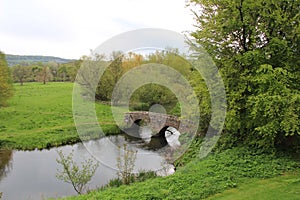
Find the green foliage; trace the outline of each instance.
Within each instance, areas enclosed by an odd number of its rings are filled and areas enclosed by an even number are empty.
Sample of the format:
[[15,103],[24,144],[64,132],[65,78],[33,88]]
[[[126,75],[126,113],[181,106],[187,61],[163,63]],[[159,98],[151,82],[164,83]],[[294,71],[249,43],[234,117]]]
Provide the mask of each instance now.
[[13,93],[12,90],[12,86],[10,76],[10,72],[6,61],[5,56],[1,51],[0,53],[0,107],[6,106],[7,104],[7,99],[11,97]]
[[53,78],[52,82],[53,81],[64,81],[62,82],[69,81],[74,81],[76,77],[79,68],[80,68],[83,61],[81,60],[77,60],[75,61],[57,65],[57,67],[55,67],[55,62],[53,67],[53,65],[51,66],[50,64],[50,68]]
[[198,153],[199,149],[200,149],[203,138],[201,137],[195,137],[192,142],[189,148],[187,148],[187,151],[179,158],[175,161],[174,165],[177,167],[181,167],[185,166],[193,160],[197,158],[199,156]]
[[[50,83],[43,85],[40,83],[28,83],[23,86],[15,85],[15,95],[9,101],[10,106],[2,108],[0,114],[1,123],[0,126],[0,148],[31,150],[38,148],[41,149],[64,145],[65,144],[71,144],[81,141],[77,133],[73,118],[72,107],[72,95],[73,83],[65,82],[67,83]],[[99,122],[105,134],[116,134],[120,132],[113,119],[110,106],[98,103],[96,103],[95,108]],[[99,134],[89,134],[87,139],[98,138]]]
[[44,83],[42,84],[46,84],[46,81],[47,83],[50,79],[51,77],[51,74],[48,66],[41,66],[43,67],[39,67],[37,71],[36,78],[37,81],[42,82]]
[[156,173],[153,171],[140,171],[135,178],[135,182],[142,182],[147,180],[153,178],[157,177]]
[[149,179],[143,182],[138,183],[134,183],[129,186],[121,186],[117,188],[111,188],[92,192],[87,195],[66,198],[69,199],[151,199],[203,199],[228,189],[238,187],[242,184],[256,180],[274,177],[290,171],[299,171],[299,163],[294,161],[286,155],[280,156],[258,153],[257,151],[247,148],[234,148],[236,149],[227,150],[220,153],[212,154],[201,160],[195,159],[184,167],[179,168],[175,174],[167,177],[160,177],[153,179]]
[[102,55],[98,55],[96,56],[99,61],[102,61],[106,63],[105,66],[103,63],[102,67],[103,66],[100,70],[100,71],[104,69],[107,65],[107,68],[103,73],[98,84],[97,85],[96,92],[95,96],[97,100],[103,101],[107,101],[111,100],[113,90],[116,84],[123,74],[125,73],[126,69],[125,70],[123,59],[124,61],[124,54],[120,51],[114,51],[111,53],[111,57],[109,61],[104,61],[106,56]]
[[119,178],[115,178],[117,179],[111,179],[107,185],[102,188],[104,189],[108,187],[110,188],[117,187],[121,187],[119,186],[123,185],[123,183],[121,179]]
[[225,127],[225,133],[231,136],[231,144],[227,144],[232,147],[232,142],[245,144],[264,149],[286,146],[288,148],[297,148],[299,144],[300,133],[299,128],[300,115],[299,110],[299,80],[300,76],[299,59],[299,38],[300,5],[299,1],[247,0],[237,0],[233,1],[225,0],[218,1],[210,0],[190,0],[189,2],[193,7],[198,29],[192,35],[200,45],[204,47],[213,58],[222,75],[226,87],[228,108]]
[[17,81],[21,84],[19,85],[23,85],[23,83],[29,75],[31,70],[29,67],[25,67],[18,65],[15,66],[11,68],[13,79],[16,83]]
[[57,151],[60,158],[56,160],[58,164],[60,164],[63,168],[63,170],[57,172],[56,177],[61,180],[68,183],[72,184],[72,185],[74,189],[78,194],[82,194],[86,188],[87,183],[90,181],[96,170],[99,165],[99,163],[98,162],[94,163],[94,160],[90,159],[81,162],[81,167],[75,163],[73,156],[73,152],[72,151],[69,155],[65,156],[62,151]]
[[112,92],[114,87],[114,78],[111,70],[106,70],[100,80],[98,85],[97,86],[95,97],[97,100],[104,101],[108,101],[110,100],[112,96]]
[[169,114],[172,115],[180,117],[181,111],[181,107],[179,103],[177,102],[175,106],[170,110]]
[[251,83],[255,89],[249,97],[247,101],[247,107],[252,108],[249,117],[251,120],[247,125],[248,128],[255,127],[253,132],[266,139],[261,140],[259,145],[268,148],[281,143],[288,138],[292,138],[300,133],[300,95],[299,90],[293,90],[288,87],[291,83],[293,75],[285,69],[281,68],[274,68],[270,65],[262,65],[256,72],[256,76],[252,78]]
[[[130,179],[130,183],[141,182],[145,181],[149,179],[156,178],[157,176],[155,172],[153,171],[142,171],[137,174],[138,175],[132,174],[131,173]],[[108,184],[101,189],[104,190],[108,188],[120,187],[120,186],[124,185],[124,184],[122,180],[122,179],[118,178],[110,180]]]
[[[190,82],[194,89],[195,94],[196,93],[199,103],[199,112],[200,116],[199,117],[199,131],[202,132],[206,132],[211,120],[211,100],[209,92],[205,82],[198,72],[194,71],[193,71],[190,76]],[[204,62],[198,62],[205,65]]]
[[[187,62],[185,58],[178,55],[179,54],[178,50],[174,49],[166,49],[168,50],[153,53],[145,57],[141,55],[130,52],[125,55],[120,52],[113,52],[110,61],[106,62],[108,66],[106,70],[101,77],[100,81],[97,87],[96,94],[96,99],[102,101],[107,101],[111,100],[111,96],[115,85],[122,75],[123,75],[130,70],[143,64],[153,63],[162,64],[172,68],[178,71],[179,76],[184,76],[188,80],[191,69],[191,64]],[[174,107],[178,101],[174,93],[167,88],[156,84],[148,84],[141,87],[131,96],[130,103],[130,109],[135,110],[148,110],[154,104],[160,104],[164,106],[168,112]],[[176,84],[178,77],[170,77],[170,80]],[[160,72],[156,72],[159,74]]]
[[178,101],[176,97],[168,88],[161,86],[157,84],[148,84],[141,87],[134,92],[131,98],[131,104],[130,108],[133,110],[149,110],[152,105],[157,104],[164,106],[166,109],[167,113],[173,108],[175,107]]
[[37,82],[35,81],[43,82],[50,81],[55,82],[62,81],[60,82],[70,81],[74,81],[78,70],[80,67],[82,61],[78,60],[73,62],[60,64],[55,62],[51,62],[43,63],[41,62],[29,64],[27,63],[22,63],[11,67],[12,75],[14,83],[15,82],[19,82],[22,86],[24,82]]
[[300,179],[299,174],[295,173],[290,173],[292,174],[288,174],[274,178],[261,180],[255,180],[248,183],[241,184],[238,188],[232,189],[226,191],[208,198],[210,200],[229,200],[233,199],[238,200],[254,200],[277,199],[299,199],[299,195]]
[[118,170],[117,174],[119,179],[123,181],[122,182],[123,184],[128,185],[132,182],[133,176],[133,172],[135,164],[137,153],[137,151],[135,150],[129,149],[125,143],[123,146],[124,147],[118,146],[118,150],[117,165]]

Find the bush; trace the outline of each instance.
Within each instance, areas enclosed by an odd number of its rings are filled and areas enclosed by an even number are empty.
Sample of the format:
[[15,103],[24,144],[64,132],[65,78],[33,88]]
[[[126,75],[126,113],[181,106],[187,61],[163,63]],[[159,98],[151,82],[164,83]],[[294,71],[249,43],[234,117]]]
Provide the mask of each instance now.
[[81,168],[77,165],[73,159],[73,152],[71,152],[68,156],[64,156],[63,152],[58,150],[58,154],[60,158],[61,159],[57,159],[57,163],[63,166],[63,170],[58,172],[56,175],[57,178],[66,182],[72,184],[72,185],[74,189],[78,194],[82,194],[86,188],[86,184],[90,181],[96,170],[99,164],[98,162],[94,163],[92,159],[85,160],[85,161],[81,163]]

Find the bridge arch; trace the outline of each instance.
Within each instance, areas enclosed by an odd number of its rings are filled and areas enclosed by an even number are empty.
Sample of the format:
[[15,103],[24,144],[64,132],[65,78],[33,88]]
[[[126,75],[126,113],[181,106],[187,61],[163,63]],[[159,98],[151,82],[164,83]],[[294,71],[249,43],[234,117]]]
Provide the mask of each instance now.
[[132,123],[139,126],[140,126],[142,121],[142,119],[137,119]]
[[181,145],[179,139],[179,138],[181,134],[175,127],[170,126],[166,126],[162,128],[158,134],[162,137],[164,137],[166,141],[169,145],[169,146],[173,147],[177,147]]
[[166,126],[162,128],[157,134],[157,135],[161,136],[165,136],[165,133],[170,126]]
[[[161,140],[161,142],[165,144],[169,144],[171,147],[180,146],[180,135],[186,134],[190,135],[186,137],[192,138],[195,133],[192,133],[191,131],[195,125],[194,123],[187,120],[182,120],[178,117],[159,113],[155,113],[144,111],[137,111],[125,113],[124,122],[128,128],[132,128],[141,129],[142,125],[146,125],[147,129],[151,129],[152,135],[148,135],[147,138],[152,138],[156,140]],[[138,132],[136,136],[137,137],[143,138]]]

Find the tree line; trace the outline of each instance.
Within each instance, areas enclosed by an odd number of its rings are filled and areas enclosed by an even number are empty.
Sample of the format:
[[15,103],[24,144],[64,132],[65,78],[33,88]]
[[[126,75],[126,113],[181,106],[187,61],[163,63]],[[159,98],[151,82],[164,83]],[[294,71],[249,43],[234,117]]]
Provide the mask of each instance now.
[[[187,1],[195,17],[195,31],[191,32],[189,42],[192,47],[200,46],[206,50],[213,59],[223,79],[225,85],[227,102],[227,109],[226,120],[222,137],[224,146],[229,147],[240,145],[247,145],[265,150],[277,148],[282,148],[300,151],[300,81],[300,62],[299,58],[300,52],[300,13],[300,2],[295,0],[236,0],[232,1],[226,0],[191,0]],[[168,65],[180,72],[193,85],[199,99],[201,116],[200,129],[204,130],[210,127],[211,109],[209,93],[202,78],[193,71],[193,67],[180,59],[176,50],[169,49],[164,51],[153,53],[147,56],[131,53],[125,55],[120,52],[113,52],[108,59],[103,55],[97,55],[96,58],[84,57],[75,64],[32,66],[16,66],[11,70],[15,81],[28,80],[53,81],[74,80],[73,74],[79,73],[83,84],[92,81],[93,71],[82,74],[77,70],[81,62],[86,61],[104,63],[110,63],[108,68],[104,73],[96,87],[96,100],[103,101],[110,101],[113,89],[118,80],[129,70],[142,64],[157,63]],[[142,109],[146,110],[152,105],[156,103],[169,107],[168,113],[179,113],[180,107],[176,98],[168,89],[156,84],[149,84],[138,89],[132,96],[132,109]],[[8,68],[3,55],[1,53],[0,84],[1,90],[0,103],[5,105],[5,99],[12,95]],[[26,69],[30,75],[24,78],[17,72]],[[88,96],[92,88],[88,88],[90,84],[85,84],[87,88],[84,95]]]
[[81,61],[79,59],[78,61],[74,61],[69,63],[62,63],[62,64],[54,62],[45,63],[39,62],[32,64],[23,63],[10,67],[13,80],[16,83],[21,83],[19,84],[23,86],[24,82],[41,82],[46,85],[46,82],[57,82],[74,81],[76,76],[77,71],[80,66]]
[[[125,54],[118,51],[112,52],[108,59],[105,55],[95,55],[92,57],[85,57],[83,63],[82,67],[78,72],[78,77],[77,82],[84,87],[83,96],[94,98],[98,101],[106,102],[112,100],[112,95],[116,85],[122,76],[131,70],[147,64],[161,64],[172,68],[177,71],[179,76],[183,76],[189,81],[193,69],[192,65],[187,60],[186,55],[181,55],[177,49],[168,48],[162,51],[156,51],[146,55],[130,52]],[[150,107],[155,104],[159,104],[165,107],[168,113],[177,115],[180,114],[180,110],[177,97],[169,88],[155,83],[151,83],[142,86],[133,93],[130,99],[130,109],[135,110],[149,110]],[[184,90],[178,81],[178,77],[168,76],[167,72],[161,71],[156,71],[157,75],[164,74],[169,80],[173,84],[180,90]],[[101,76],[100,80],[98,80],[99,75],[97,74],[99,70],[96,66],[107,67]],[[119,99],[114,98],[115,103],[125,103],[123,102],[117,102]],[[131,80],[129,84],[135,84],[135,80]],[[124,93],[127,91],[121,91]]]

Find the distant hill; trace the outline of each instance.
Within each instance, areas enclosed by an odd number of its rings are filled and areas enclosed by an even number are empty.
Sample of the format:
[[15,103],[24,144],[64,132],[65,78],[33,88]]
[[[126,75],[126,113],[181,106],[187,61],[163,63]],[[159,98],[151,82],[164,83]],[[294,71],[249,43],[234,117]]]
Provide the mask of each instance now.
[[62,63],[66,63],[74,61],[75,60],[70,59],[66,59],[57,57],[49,56],[45,56],[27,55],[16,55],[6,54],[6,59],[9,66],[12,66],[23,63],[28,63],[28,64],[40,62],[44,63],[51,62]]

